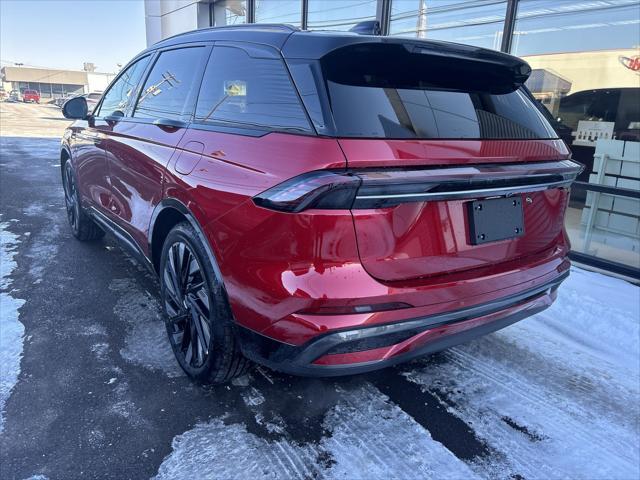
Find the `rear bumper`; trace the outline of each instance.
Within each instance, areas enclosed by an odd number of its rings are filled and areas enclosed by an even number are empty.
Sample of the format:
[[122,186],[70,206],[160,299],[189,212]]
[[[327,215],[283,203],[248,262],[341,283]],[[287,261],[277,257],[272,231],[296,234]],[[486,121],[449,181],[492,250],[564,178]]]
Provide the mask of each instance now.
[[245,356],[256,362],[273,369],[296,375],[309,376],[335,376],[362,373],[386,367],[444,349],[505,327],[545,309],[555,301],[557,287],[570,275],[568,270],[551,281],[533,288],[483,304],[448,312],[391,323],[332,331],[318,336],[301,345],[292,345],[278,341],[238,325],[241,348]]

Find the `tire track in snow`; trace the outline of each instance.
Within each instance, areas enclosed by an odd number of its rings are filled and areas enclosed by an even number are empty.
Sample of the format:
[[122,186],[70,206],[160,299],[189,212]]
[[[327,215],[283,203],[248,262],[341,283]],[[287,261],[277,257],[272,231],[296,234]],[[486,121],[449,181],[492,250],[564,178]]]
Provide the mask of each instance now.
[[457,417],[449,414],[437,397],[429,392],[423,390],[417,385],[409,381],[394,370],[387,369],[373,375],[372,381],[375,386],[421,425],[428,430],[434,439],[441,442],[458,458],[462,460],[472,460],[487,457],[494,454],[489,446],[476,437],[470,426]]
[[[498,388],[509,391],[519,402],[529,404],[533,409],[546,412],[546,417],[556,419],[553,423],[562,430],[563,436],[569,436],[580,445],[597,444],[599,456],[606,456],[619,459],[631,470],[637,465],[632,453],[628,451],[629,442],[633,442],[634,438],[621,432],[614,436],[606,437],[593,428],[594,424],[590,413],[576,407],[564,392],[551,390],[552,382],[537,384],[525,378],[498,369],[491,369],[485,366],[486,360],[483,356],[478,357],[458,349],[454,349],[451,353],[452,361],[462,368],[474,373],[479,378],[484,378],[495,384]],[[549,374],[553,372],[553,368],[541,368]]]
[[[422,388],[417,384],[410,381],[396,369],[386,369],[369,376],[370,381],[381,391],[385,394],[407,414],[428,431],[432,438],[440,443],[459,459],[464,461],[474,472],[481,476],[494,477],[499,474],[503,476],[512,469],[502,452],[490,445],[477,435],[471,423],[468,423],[454,413],[451,402],[446,402],[437,391]],[[516,471],[509,474],[509,478],[517,478],[520,473]]]
[[[482,434],[484,428],[491,430],[493,438],[509,439],[515,431],[503,422],[498,421],[498,416],[482,408],[474,415],[465,415],[461,407],[464,403],[458,396],[451,393],[454,388],[461,395],[470,395],[477,392],[466,390],[453,380],[454,387],[448,384],[445,388],[439,377],[429,377],[429,381],[416,380],[417,371],[410,371],[405,373],[407,380],[422,386],[424,394],[431,395],[437,398],[439,403],[453,415],[458,417],[474,429],[474,435],[478,436],[493,450],[499,452],[492,457],[478,457],[471,459],[471,464],[480,475],[487,478],[505,477],[505,472],[514,471],[519,473],[512,474],[513,478],[522,478],[522,472],[537,472],[539,478],[553,478],[552,471],[547,471],[543,465],[538,465],[539,459],[535,450],[529,448],[529,444],[524,442],[516,443],[515,447],[512,446],[513,442],[505,441],[492,442]],[[450,359],[446,374],[454,378],[461,376],[465,367],[457,362]],[[473,373],[475,382],[482,383],[483,376],[477,370]],[[511,458],[516,450],[518,459],[515,463]],[[529,453],[523,456],[523,452]]]
[[[556,369],[553,364],[529,357],[521,350],[515,349],[508,355],[496,357],[509,351],[502,348],[494,348],[499,341],[499,336],[493,336],[451,349],[444,354],[449,363],[406,371],[407,378],[423,387],[426,392],[440,392],[454,414],[473,426],[477,435],[503,454],[511,469],[528,478],[582,477],[587,478],[635,478],[638,474],[638,425],[632,408],[624,410],[629,416],[625,425],[619,423],[619,415],[607,411],[585,410],[572,397],[576,392],[561,390],[563,383],[553,377],[565,373]],[[534,441],[501,419],[505,416],[536,433],[541,439]],[[523,372],[513,368],[513,360],[539,371],[536,376],[525,368]],[[604,380],[603,388],[616,388]],[[630,405],[635,403],[636,395],[629,398]]]
[[[336,460],[336,466],[328,473],[330,478],[352,478],[355,471],[362,478],[476,478],[472,470],[440,443],[434,440],[427,430],[376,388],[366,383],[357,394],[344,393],[345,401],[339,403],[327,416],[326,422],[332,435],[325,443]],[[371,462],[367,450],[375,454],[375,461]],[[330,426],[337,423],[337,427]]]
[[[209,478],[233,479],[238,478],[339,478],[362,479],[451,478],[476,478],[475,474],[461,461],[439,443],[433,440],[428,432],[372,385],[360,383],[336,388],[339,397],[336,404],[325,413],[322,425],[324,432],[316,441],[302,442],[295,439],[287,432],[288,424],[281,434],[258,435],[249,431],[247,425],[231,423],[229,418],[216,418],[201,424],[173,439],[173,452],[165,458],[158,471],[156,479]],[[255,404],[256,388],[252,386],[249,394],[243,396],[248,407],[256,414],[268,411],[270,401],[267,395],[264,403]]]

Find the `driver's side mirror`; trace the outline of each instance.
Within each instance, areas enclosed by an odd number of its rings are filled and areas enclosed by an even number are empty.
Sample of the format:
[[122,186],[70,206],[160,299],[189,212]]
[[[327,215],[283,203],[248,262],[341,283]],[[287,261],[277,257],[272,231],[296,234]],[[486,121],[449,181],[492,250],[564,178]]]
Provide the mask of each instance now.
[[72,119],[78,119],[83,120],[87,118],[88,114],[88,106],[85,97],[79,96],[68,100],[64,103],[62,108],[62,112],[65,118]]

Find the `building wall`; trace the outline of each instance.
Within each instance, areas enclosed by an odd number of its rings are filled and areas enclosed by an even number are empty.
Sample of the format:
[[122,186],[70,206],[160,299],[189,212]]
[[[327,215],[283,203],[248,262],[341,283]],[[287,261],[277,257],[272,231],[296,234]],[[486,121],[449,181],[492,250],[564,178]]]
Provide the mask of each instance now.
[[85,93],[98,92],[103,92],[116,75],[114,74],[96,73],[92,72],[87,74],[87,80],[86,89]]
[[7,91],[14,90],[34,89],[39,91],[43,99],[57,98],[80,93],[100,92],[105,90],[116,74],[63,70],[8,66],[2,68],[2,79],[3,85]]
[[161,2],[154,0],[145,0],[145,13],[146,35],[147,45],[149,46],[163,39],[183,32],[205,27],[209,26],[209,2],[205,1],[183,0],[166,0]]
[[560,74],[563,78],[568,79],[571,83],[570,93],[586,90],[602,88],[611,88],[640,87],[640,77],[637,71],[630,69],[621,62],[621,58],[632,58],[640,55],[640,49],[620,49],[618,50],[592,51],[523,56],[533,69],[542,69]]
[[62,84],[70,84],[83,85],[87,83],[87,72],[79,71],[33,68],[27,67],[16,67],[8,66],[2,68],[3,77],[5,81],[14,82],[36,82]]

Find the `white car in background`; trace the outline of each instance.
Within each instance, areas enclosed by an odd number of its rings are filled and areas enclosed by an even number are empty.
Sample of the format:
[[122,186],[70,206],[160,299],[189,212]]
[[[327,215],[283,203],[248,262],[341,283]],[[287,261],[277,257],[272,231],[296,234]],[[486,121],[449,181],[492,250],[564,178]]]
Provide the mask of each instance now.
[[7,101],[14,102],[22,102],[22,95],[20,91],[18,90],[11,90],[9,94]]

